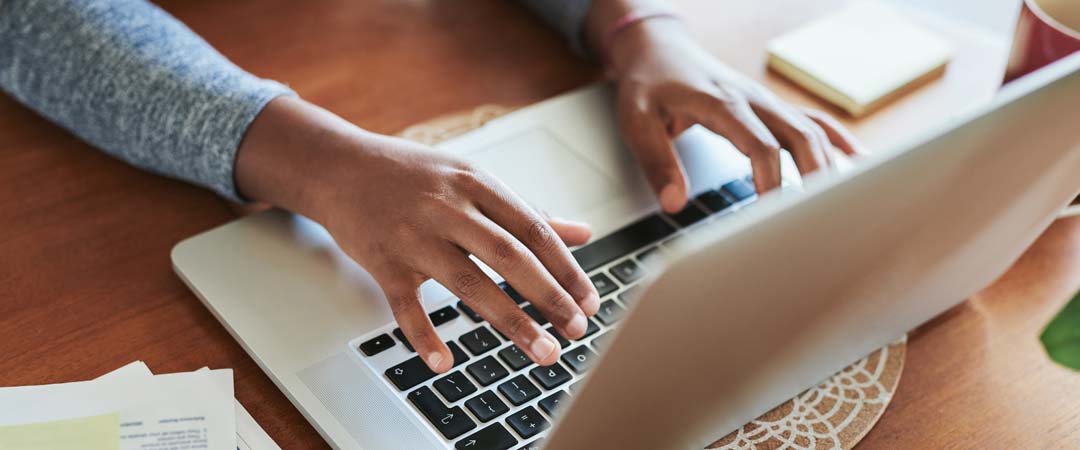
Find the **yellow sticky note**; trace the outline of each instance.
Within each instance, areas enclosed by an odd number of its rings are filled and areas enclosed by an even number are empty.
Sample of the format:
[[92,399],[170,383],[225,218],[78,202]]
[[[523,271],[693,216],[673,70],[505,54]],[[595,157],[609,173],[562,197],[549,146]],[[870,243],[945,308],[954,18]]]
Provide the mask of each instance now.
[[70,419],[48,422],[19,425],[0,426],[0,450],[119,450],[119,417],[116,413],[98,416]]
[[879,1],[853,1],[840,10],[773,39],[768,46],[768,63],[770,67],[799,85],[857,117],[861,116],[923,83],[943,74],[953,52],[952,45],[947,39],[924,27],[899,9]]

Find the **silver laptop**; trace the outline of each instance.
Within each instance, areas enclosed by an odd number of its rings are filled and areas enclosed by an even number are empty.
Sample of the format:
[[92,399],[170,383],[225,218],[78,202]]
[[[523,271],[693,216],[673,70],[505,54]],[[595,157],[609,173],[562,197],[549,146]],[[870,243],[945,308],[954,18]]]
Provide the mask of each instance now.
[[[500,176],[528,200],[553,214],[592,222],[600,237],[573,252],[602,294],[602,306],[584,339],[564,342],[562,360],[550,367],[536,367],[504,337],[434,282],[423,286],[424,300],[439,333],[455,352],[455,368],[444,376],[430,373],[397,330],[378,286],[364,270],[343,254],[323,228],[307,219],[278,210],[254,214],[181,242],[172,253],[175,270],[331,445],[339,449],[699,449],[971,295],[1001,274],[1048,225],[1055,213],[1080,191],[1080,54],[1008,86],[993,102],[929,133],[870,156],[846,173],[829,177],[789,178],[789,189],[758,197],[747,179],[749,163],[723,139],[694,127],[676,142],[689,170],[694,198],[690,209],[677,215],[658,214],[643,177],[616,137],[607,86],[592,86],[520,110],[440,146]],[[542,322],[546,321],[507,286],[508,297]]]

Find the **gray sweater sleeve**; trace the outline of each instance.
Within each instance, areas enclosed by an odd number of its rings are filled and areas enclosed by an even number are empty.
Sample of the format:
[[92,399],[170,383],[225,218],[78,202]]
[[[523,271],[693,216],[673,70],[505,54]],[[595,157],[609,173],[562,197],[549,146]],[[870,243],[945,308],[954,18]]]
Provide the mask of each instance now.
[[584,39],[584,24],[593,0],[519,0],[522,4],[536,13],[565,38],[579,55],[589,55]]
[[234,65],[193,32],[161,9],[143,0],[0,0],[0,88],[22,103],[91,144],[138,167],[205,186],[230,199],[240,200],[233,178],[234,159],[244,133],[257,114],[274,97],[294,94],[286,86],[253,76]]
[[[234,182],[234,162],[240,141],[257,114],[273,97],[296,94],[281,84],[255,77],[234,65],[176,19],[145,0],[0,0],[0,88],[22,103],[91,144],[138,167],[207,187],[230,199],[241,200]],[[592,0],[520,0],[554,27],[583,55],[582,28]]]

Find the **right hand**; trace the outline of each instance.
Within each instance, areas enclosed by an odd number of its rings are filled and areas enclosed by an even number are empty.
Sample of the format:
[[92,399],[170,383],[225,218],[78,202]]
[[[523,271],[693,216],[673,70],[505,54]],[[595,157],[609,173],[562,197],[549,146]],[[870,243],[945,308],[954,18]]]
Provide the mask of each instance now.
[[344,251],[362,265],[379,283],[403,333],[432,370],[441,374],[453,367],[452,354],[437,334],[423,307],[419,285],[434,278],[511,340],[539,365],[554,364],[561,350],[558,341],[530,318],[469,258],[470,253],[493,269],[536,307],[564,337],[579,338],[585,334],[588,316],[595,314],[599,306],[598,293],[565,246],[586,243],[590,233],[587,225],[544,217],[498,180],[462,161],[405,140],[367,133],[302,100],[287,98],[274,100],[254,122],[241,148],[236,167],[237,185],[244,194],[305,214],[324,225]]

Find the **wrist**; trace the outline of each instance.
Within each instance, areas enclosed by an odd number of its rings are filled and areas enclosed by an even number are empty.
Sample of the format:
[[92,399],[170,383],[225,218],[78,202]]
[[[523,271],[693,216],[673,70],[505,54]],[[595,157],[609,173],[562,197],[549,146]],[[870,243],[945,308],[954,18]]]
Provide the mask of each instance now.
[[681,21],[673,17],[659,17],[632,24],[612,37],[605,50],[605,70],[610,78],[617,80],[625,77],[637,64],[643,57],[671,44],[685,45],[693,43]]
[[324,109],[294,97],[279,97],[268,104],[252,123],[239,147],[235,162],[234,177],[238,194],[254,201],[263,202],[301,214],[321,222],[327,213],[337,168],[358,166],[345,161],[362,157],[362,147],[359,143],[367,133]]
[[616,78],[632,65],[635,57],[664,41],[674,39],[683,39],[687,36],[683,24],[665,2],[657,0],[595,0],[586,20],[585,29],[585,38],[592,51],[602,61],[605,70],[610,78]]

